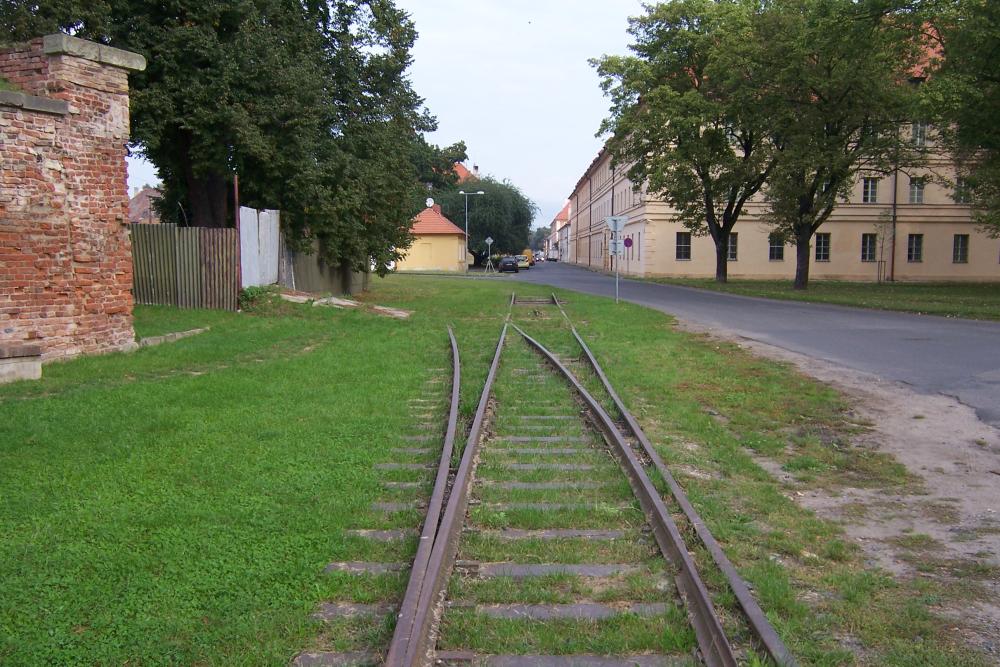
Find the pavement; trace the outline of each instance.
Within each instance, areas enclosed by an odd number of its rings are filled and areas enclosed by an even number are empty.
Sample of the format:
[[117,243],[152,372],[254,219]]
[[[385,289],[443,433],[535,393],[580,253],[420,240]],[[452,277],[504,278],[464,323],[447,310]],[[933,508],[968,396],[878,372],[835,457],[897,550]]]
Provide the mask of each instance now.
[[[676,286],[621,279],[620,296],[623,300],[650,307],[703,327],[722,330],[757,341],[906,384],[919,393],[948,395],[973,408],[981,420],[1000,429],[1000,323],[740,296]],[[602,296],[615,296],[615,278],[563,263],[544,263],[512,276],[516,280],[547,285]]]

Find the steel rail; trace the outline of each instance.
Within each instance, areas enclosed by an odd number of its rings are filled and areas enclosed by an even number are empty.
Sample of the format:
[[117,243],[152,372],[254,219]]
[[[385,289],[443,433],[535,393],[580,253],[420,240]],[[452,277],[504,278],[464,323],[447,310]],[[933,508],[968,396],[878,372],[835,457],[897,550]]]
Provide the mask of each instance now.
[[450,341],[453,372],[449,413],[447,427],[436,477],[404,598],[401,604],[394,633],[387,653],[386,664],[397,664],[401,659],[410,640],[427,571],[447,491],[457,429],[461,374],[461,366],[458,346],[452,329],[449,325],[448,332]]
[[682,536],[670,513],[641,463],[609,414],[568,369],[547,349],[517,326],[512,324],[514,329],[571,383],[595,418],[598,426],[608,441],[615,449],[635,494],[647,517],[661,551],[679,570],[676,583],[685,601],[691,623],[705,664],[709,667],[735,667],[738,663],[713,606],[708,592],[687,549]]
[[681,509],[700,540],[709,552],[718,568],[722,571],[742,610],[752,631],[775,663],[781,667],[797,667],[798,663],[780,637],[753,596],[748,586],[692,505],[683,489],[677,482],[635,418],[624,404],[592,352],[582,338],[553,293],[553,299],[570,325],[572,333],[628,427],[668,486],[672,496]]
[[483,427],[508,328],[505,321],[471,427],[458,469],[455,475],[443,516],[437,530],[412,623],[402,655],[398,652],[386,660],[385,664],[392,667],[409,667],[430,665],[432,661],[430,654],[440,615],[438,611],[444,589],[452,571],[463,524],[468,507],[469,493],[483,433]]

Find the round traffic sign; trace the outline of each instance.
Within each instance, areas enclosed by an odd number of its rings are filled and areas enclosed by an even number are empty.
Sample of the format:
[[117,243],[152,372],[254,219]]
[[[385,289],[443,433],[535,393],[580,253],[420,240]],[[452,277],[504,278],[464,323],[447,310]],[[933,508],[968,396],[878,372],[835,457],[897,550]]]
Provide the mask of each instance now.
[[627,248],[631,248],[633,244],[633,242],[631,238],[628,238],[624,239],[624,246]]

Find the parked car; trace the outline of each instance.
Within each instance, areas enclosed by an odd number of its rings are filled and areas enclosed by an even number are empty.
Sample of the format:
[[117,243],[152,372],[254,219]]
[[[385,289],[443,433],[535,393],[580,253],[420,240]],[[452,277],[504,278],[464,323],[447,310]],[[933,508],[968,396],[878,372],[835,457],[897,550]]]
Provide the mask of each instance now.
[[502,273],[508,271],[518,273],[519,271],[519,262],[515,257],[509,256],[503,256],[498,263],[498,271]]
[[516,258],[518,268],[530,269],[531,264],[530,263],[528,256],[524,255],[517,255]]

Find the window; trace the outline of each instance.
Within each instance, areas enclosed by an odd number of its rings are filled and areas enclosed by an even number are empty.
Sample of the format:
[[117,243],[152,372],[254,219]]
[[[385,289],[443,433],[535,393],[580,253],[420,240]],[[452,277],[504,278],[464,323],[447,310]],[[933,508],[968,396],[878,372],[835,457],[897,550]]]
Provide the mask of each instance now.
[[908,234],[907,251],[907,261],[911,263],[918,263],[922,262],[923,234]]
[[780,234],[772,233],[769,237],[769,261],[783,261],[784,257],[784,239]]
[[968,263],[969,235],[967,234],[954,234],[953,249],[953,263]]
[[926,143],[928,124],[924,122],[917,121],[912,124],[912,133],[911,138],[913,145],[920,147],[926,146]]
[[680,261],[691,259],[691,234],[688,232],[676,232],[676,259]]
[[861,254],[861,262],[872,262],[876,261],[876,234],[872,233],[862,233]]
[[826,262],[830,261],[830,233],[816,233],[815,257],[815,261],[820,262]]
[[728,261],[738,261],[738,233],[730,233],[728,240]]
[[830,234],[816,234],[816,262],[830,262]]
[[877,192],[879,179],[871,177],[867,177],[863,179],[863,194],[862,203],[877,203]]
[[924,192],[925,182],[923,178],[914,178],[916,177],[910,179],[909,190],[909,204],[922,204],[924,200]]
[[970,186],[968,180],[964,178],[958,178],[956,182],[953,198],[956,203],[963,204],[971,204],[972,200]]

